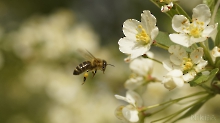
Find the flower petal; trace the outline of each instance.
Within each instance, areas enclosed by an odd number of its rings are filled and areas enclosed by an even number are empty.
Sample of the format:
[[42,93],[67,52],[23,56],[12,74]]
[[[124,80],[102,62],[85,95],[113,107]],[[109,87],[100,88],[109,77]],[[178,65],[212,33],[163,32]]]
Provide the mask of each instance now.
[[169,36],[172,42],[173,41],[175,43],[179,44],[183,46],[188,47],[192,45],[193,43],[194,42],[190,42],[190,37],[186,34],[170,34]]
[[200,22],[204,22],[205,25],[208,25],[210,21],[211,15],[211,13],[209,7],[205,4],[201,4],[197,5],[193,10],[193,14],[192,17],[193,21],[194,19],[200,21]]
[[180,32],[184,33],[185,27],[187,27],[189,25],[189,21],[185,16],[181,15],[175,15],[172,20],[172,27],[176,32]]
[[115,95],[116,99],[122,100],[129,103],[127,100],[127,98],[119,95]]
[[165,88],[169,89],[170,90],[171,90],[177,87],[182,87],[184,83],[182,76],[182,74],[183,76],[182,71],[178,70],[173,70],[169,72],[168,72],[166,76],[164,76],[164,80],[163,78],[162,83],[164,83]]
[[125,21],[123,25],[123,31],[125,36],[130,38],[131,39],[135,41],[136,39],[136,34],[138,33],[137,30],[138,25],[140,25],[140,22],[134,19],[129,19]]
[[180,67],[175,65],[169,60],[164,60],[166,61],[162,62],[164,68],[169,71],[176,69],[180,69]]
[[126,106],[120,106],[116,108],[115,112],[115,116],[119,119],[125,121],[127,121],[124,116],[122,112],[122,109]]
[[198,64],[203,58],[202,59],[203,53],[203,48],[202,47],[198,47],[198,48],[191,52],[190,57],[192,60],[194,64]]
[[199,64],[197,64],[194,68],[197,73],[202,71],[204,68],[208,63],[207,61],[202,59],[203,60],[200,60]]
[[128,90],[126,93],[126,98],[129,103],[133,105],[138,107],[142,106],[142,102],[143,104],[142,99],[139,94],[131,90]]
[[191,41],[189,41],[191,45],[190,46],[195,43],[200,42],[202,42],[206,40],[208,38],[206,37],[202,37],[194,38],[192,35],[189,40]]
[[146,30],[147,34],[151,34],[151,32],[156,26],[156,20],[155,16],[151,14],[149,10],[144,10],[142,14],[141,15],[141,22],[143,26]]
[[118,43],[119,45],[119,50],[123,53],[131,54],[132,50],[136,43],[136,42],[132,40],[127,37],[123,37],[125,38],[121,38]]
[[167,73],[167,76],[177,77],[181,77],[183,74],[181,70],[179,70],[175,69]]
[[131,54],[130,52],[131,56],[131,60],[132,59],[136,58],[142,55],[147,53],[149,50],[151,46],[152,45],[142,45],[139,44],[135,45],[134,49],[133,47]]
[[[146,74],[147,72],[148,74],[149,70],[151,70],[153,66],[153,61],[149,59],[143,58],[142,57],[140,58],[134,59],[130,64],[129,66],[132,71],[137,74],[141,76],[145,76]],[[147,56],[151,58],[153,58],[152,52],[147,52]]]
[[133,90],[137,88],[138,87],[143,84],[144,80],[143,82],[143,77],[135,77],[137,78],[132,78],[128,79],[125,83],[125,88],[129,90]]
[[213,49],[211,55],[212,53],[213,57],[220,57],[220,47],[219,49],[216,45]]
[[150,35],[151,33],[151,39],[152,41],[156,38],[159,33],[159,29],[156,27],[151,31]]
[[137,112],[136,108],[131,105],[128,105],[122,109],[122,113],[125,118],[129,121],[131,122],[135,122],[139,121],[138,110]]
[[211,38],[215,39],[217,32],[218,23],[214,24],[216,25],[210,25],[205,28],[202,33],[202,37],[213,37]]
[[196,72],[192,70],[193,71],[190,71],[186,74],[183,75],[183,79],[185,82],[189,82],[189,81],[193,80],[196,75]]

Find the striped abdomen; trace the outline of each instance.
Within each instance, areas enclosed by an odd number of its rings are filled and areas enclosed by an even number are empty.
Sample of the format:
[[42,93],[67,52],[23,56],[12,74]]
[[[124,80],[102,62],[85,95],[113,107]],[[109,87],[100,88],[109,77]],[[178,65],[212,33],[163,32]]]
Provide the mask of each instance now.
[[73,72],[73,75],[78,75],[82,73],[87,70],[89,70],[91,66],[91,62],[90,61],[86,61],[82,63],[77,66]]

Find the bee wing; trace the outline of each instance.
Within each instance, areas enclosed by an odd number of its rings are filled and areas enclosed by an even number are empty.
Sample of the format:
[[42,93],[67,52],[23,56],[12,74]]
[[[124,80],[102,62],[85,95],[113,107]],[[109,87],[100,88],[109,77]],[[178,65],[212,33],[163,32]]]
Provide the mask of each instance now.
[[97,59],[87,50],[78,49],[78,50],[80,53],[80,55],[81,53],[83,57],[88,60]]

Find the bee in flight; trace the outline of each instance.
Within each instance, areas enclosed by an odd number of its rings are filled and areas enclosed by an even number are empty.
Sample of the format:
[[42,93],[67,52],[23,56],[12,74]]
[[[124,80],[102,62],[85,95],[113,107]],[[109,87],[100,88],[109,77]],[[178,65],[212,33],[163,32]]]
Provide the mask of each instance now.
[[93,77],[94,77],[97,71],[98,70],[99,70],[103,71],[103,75],[105,71],[107,65],[113,66],[113,67],[115,66],[111,64],[107,64],[107,62],[105,60],[94,57],[90,52],[86,50],[86,52],[82,50],[78,50],[82,53],[83,53],[83,54],[86,59],[91,59],[87,61],[85,61],[83,62],[76,67],[73,72],[73,75],[78,75],[84,72],[85,72],[84,75],[84,80],[82,84],[84,84],[86,80],[86,79],[88,76],[88,72],[91,71],[92,71]]

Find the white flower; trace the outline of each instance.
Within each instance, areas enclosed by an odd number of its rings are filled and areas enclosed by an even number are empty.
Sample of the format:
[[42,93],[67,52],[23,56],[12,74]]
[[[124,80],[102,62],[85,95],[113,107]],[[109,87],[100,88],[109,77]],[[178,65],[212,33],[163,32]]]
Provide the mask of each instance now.
[[133,77],[129,79],[125,82],[125,88],[129,90],[133,90],[140,86],[144,83],[144,78],[139,76],[137,77]]
[[161,7],[161,11],[163,12],[167,12],[170,11],[170,10],[173,6],[173,2],[169,2],[171,3],[165,5]]
[[[146,75],[150,70],[151,72],[151,70],[153,66],[153,61],[149,59],[145,58],[137,58],[139,59],[134,59],[130,64],[129,66],[132,71],[140,76],[146,76]],[[149,58],[153,58],[153,53],[151,52],[147,52],[146,54]]]
[[123,26],[123,30],[124,34],[126,37],[120,39],[118,43],[119,45],[119,50],[123,53],[130,55],[126,60],[130,61],[131,60],[148,52],[154,39],[155,39],[158,34],[158,29],[156,25],[156,18],[147,10],[145,10],[141,15],[141,22],[138,21],[134,19],[129,19],[124,22]]
[[[130,66],[129,66],[133,73],[131,74],[131,78],[128,79],[125,83],[125,88],[129,90],[133,90],[140,86],[141,85],[146,81],[147,81],[147,80],[152,78],[151,75],[152,70],[153,66],[153,61],[149,59],[145,58],[141,58],[143,57],[135,59],[132,62],[131,60]],[[151,52],[147,52],[146,55],[151,58],[153,58],[153,53]]]
[[163,62],[163,66],[169,71],[171,71],[175,69],[180,70],[183,72],[183,79],[185,82],[189,82],[189,81],[193,80],[197,73],[201,72],[206,65],[207,65],[207,61],[206,61],[202,58],[203,54],[203,48],[199,47],[191,52],[190,54],[187,53],[184,48],[179,45],[171,45],[168,50],[171,54],[170,56],[170,60]]
[[177,87],[182,87],[184,85],[183,74],[181,70],[175,70],[177,69],[173,70],[167,73],[167,74],[162,81],[162,82],[167,89],[171,90]]
[[216,32],[217,31],[216,29],[218,25],[217,23],[214,25],[208,25],[210,22],[211,17],[211,13],[209,7],[205,4],[199,4],[201,5],[197,5],[193,10],[192,20],[191,24],[188,19],[185,16],[181,15],[175,15],[172,20],[172,26],[175,31],[179,33],[177,34],[170,34],[169,36],[172,41],[183,46],[188,47],[195,43],[205,41],[208,37],[212,37]]
[[124,97],[119,95],[115,95],[115,96],[117,99],[125,101],[129,103],[128,105],[124,106],[120,106],[116,109],[115,113],[118,118],[122,120],[125,120],[131,122],[135,122],[139,121],[138,113],[138,109],[137,108],[142,106],[143,104],[142,100],[140,96],[140,95],[133,91],[129,91],[131,90],[127,91],[126,96],[127,97]]
[[220,48],[219,48],[216,46],[212,49],[211,53],[214,58],[219,57],[220,57]]

